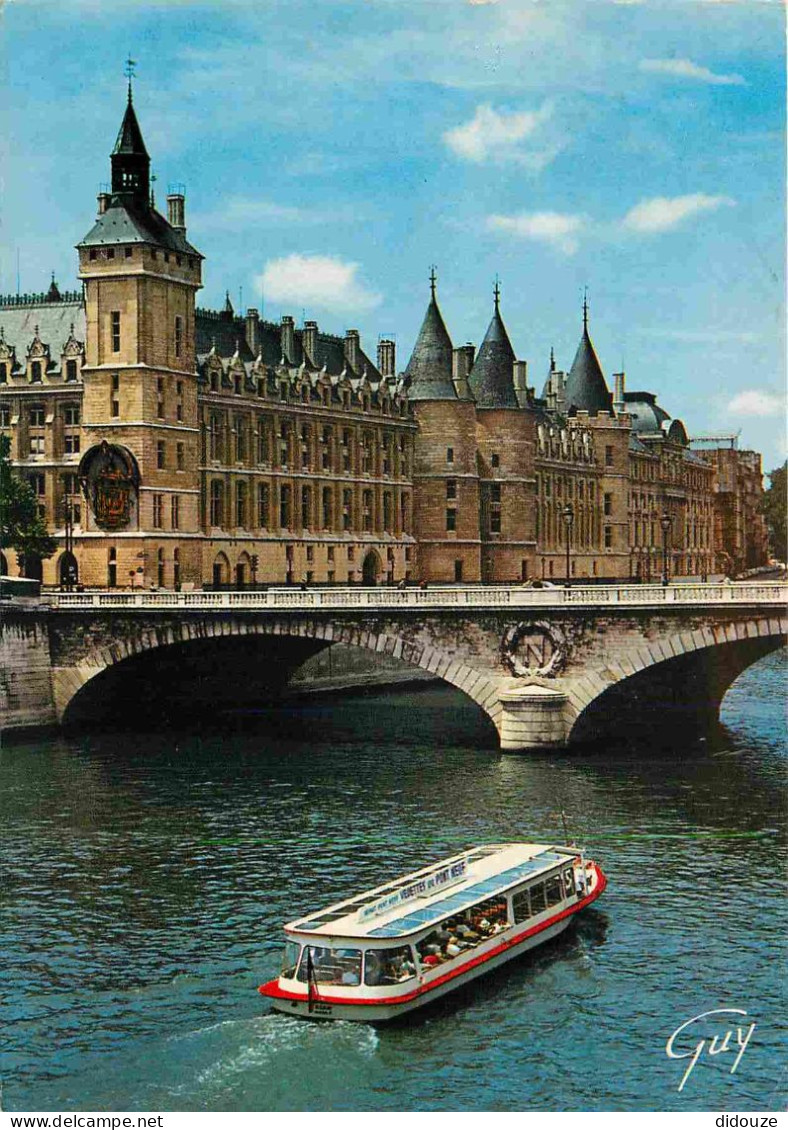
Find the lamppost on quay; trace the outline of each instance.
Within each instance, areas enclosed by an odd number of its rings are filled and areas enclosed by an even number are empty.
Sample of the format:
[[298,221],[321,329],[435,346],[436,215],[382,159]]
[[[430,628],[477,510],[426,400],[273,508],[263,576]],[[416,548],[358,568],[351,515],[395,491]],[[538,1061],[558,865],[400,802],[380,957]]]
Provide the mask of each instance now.
[[568,588],[570,584],[570,551],[571,531],[574,519],[574,511],[571,503],[567,503],[562,512],[562,517],[565,525],[566,533],[566,584]]
[[76,580],[76,564],[73,552],[74,539],[73,530],[73,507],[70,501],[65,501],[63,505],[64,523],[64,544],[65,548],[63,564],[61,568],[61,584],[65,585],[67,591],[71,591]]
[[668,534],[672,525],[672,516],[665,510],[660,519],[660,525],[662,530],[663,540],[663,562],[662,585],[667,586],[669,581],[668,566]]

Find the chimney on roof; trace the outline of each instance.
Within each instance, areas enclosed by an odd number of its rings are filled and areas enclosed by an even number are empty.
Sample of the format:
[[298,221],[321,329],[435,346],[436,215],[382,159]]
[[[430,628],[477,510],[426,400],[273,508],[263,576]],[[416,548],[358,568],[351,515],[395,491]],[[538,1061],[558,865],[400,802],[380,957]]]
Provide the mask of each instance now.
[[261,338],[260,335],[260,320],[259,313],[256,308],[248,308],[245,320],[245,334],[247,343],[252,353],[255,358],[259,355]]
[[103,215],[108,209],[111,198],[111,193],[104,191],[100,191],[97,196],[98,215]]
[[621,372],[613,374],[614,380],[614,393],[613,408],[617,415],[625,411],[625,373]]
[[281,321],[281,349],[283,358],[290,364],[295,364],[295,325],[293,316],[282,316]]
[[383,338],[378,341],[377,362],[377,367],[382,376],[387,377],[394,377],[396,368],[396,349],[394,340]]
[[344,354],[347,361],[351,368],[355,370],[358,369],[360,349],[360,334],[358,330],[352,329],[346,331],[344,345]]
[[179,189],[178,190],[169,192],[167,196],[167,212],[169,224],[180,234],[185,236],[186,232],[185,217],[185,196],[183,190]]
[[317,350],[318,340],[318,325],[316,321],[312,320],[306,320],[303,325],[302,340],[304,350],[308,358],[314,365],[318,364]]
[[475,359],[475,346],[470,343],[463,346],[455,348],[452,355],[452,379],[457,395],[460,399],[473,399],[468,379]]
[[527,373],[527,361],[515,360],[513,363],[513,381],[516,398],[519,407],[525,407],[528,402]]

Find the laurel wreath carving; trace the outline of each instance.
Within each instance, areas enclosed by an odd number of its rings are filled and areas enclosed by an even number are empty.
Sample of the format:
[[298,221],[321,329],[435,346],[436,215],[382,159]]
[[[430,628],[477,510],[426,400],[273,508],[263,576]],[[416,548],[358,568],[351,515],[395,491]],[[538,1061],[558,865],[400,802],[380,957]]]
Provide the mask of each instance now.
[[564,667],[567,657],[567,648],[564,636],[555,626],[543,621],[520,622],[511,628],[504,635],[501,648],[503,661],[516,677],[529,677],[554,678]]

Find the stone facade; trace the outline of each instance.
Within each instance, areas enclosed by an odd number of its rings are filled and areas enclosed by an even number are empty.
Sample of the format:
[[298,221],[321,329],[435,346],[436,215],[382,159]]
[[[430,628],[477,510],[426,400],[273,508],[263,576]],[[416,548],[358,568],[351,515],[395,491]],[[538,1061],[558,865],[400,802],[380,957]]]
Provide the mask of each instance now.
[[768,559],[768,529],[761,509],[763,476],[760,453],[739,449],[737,435],[713,437],[698,437],[691,440],[691,448],[710,468],[712,477],[714,526],[713,543],[716,570],[731,575],[738,574],[765,564]]
[[527,363],[517,359],[503,322],[497,286],[493,316],[481,345],[454,348],[437,303],[434,275],[426,317],[405,372],[397,375],[394,341],[380,340],[375,361],[365,353],[357,330],[340,337],[320,332],[316,321],[268,323],[253,309],[237,315],[228,299],[219,312],[197,308],[204,258],[187,240],[183,192],[168,195],[166,217],[154,207],[145,146],[130,97],[111,159],[113,190],[99,194],[97,221],[77,247],[83,292],[61,294],[54,281],[46,294],[0,299],[0,429],[11,438],[12,463],[28,478],[61,549],[50,560],[20,562],[9,552],[0,566],[57,584],[73,578],[87,586],[171,588],[279,583],[398,583],[402,581],[520,583],[536,580],[644,580],[737,571],[766,563],[765,531],[758,510],[761,488],[759,456],[722,447],[693,451],[681,421],[671,420],[650,392],[626,392],[624,374],[617,374],[611,395],[589,335],[587,306],[577,355],[568,373],[552,362],[540,397],[527,381]]

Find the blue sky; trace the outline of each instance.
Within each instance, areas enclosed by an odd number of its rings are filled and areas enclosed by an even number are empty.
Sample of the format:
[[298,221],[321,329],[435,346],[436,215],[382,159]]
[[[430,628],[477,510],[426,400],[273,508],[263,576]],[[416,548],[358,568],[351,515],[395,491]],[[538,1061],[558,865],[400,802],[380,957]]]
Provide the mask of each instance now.
[[784,38],[782,5],[776,0],[287,0],[11,0],[1,9],[3,110],[0,291],[15,291],[18,248],[22,291],[45,289],[52,269],[64,286],[75,285],[75,243],[90,228],[125,100],[124,58],[138,60],[135,103],[163,200],[169,182],[186,184],[189,237],[207,257],[201,305],[217,306],[228,288],[236,306],[264,303],[265,317],[312,317],[332,333],[357,326],[372,354],[379,334],[396,336],[399,366],[404,368],[426,306],[430,263],[437,263],[441,306],[455,344],[481,341],[491,314],[493,280],[500,275],[504,316],[517,354],[529,362],[529,381],[541,389],[553,345],[559,365],[569,368],[579,338],[583,286],[589,286],[592,336],[607,376],[624,365],[630,390],[647,388],[694,433],[741,431],[741,445],[763,451],[766,470],[785,458],[784,159]]

